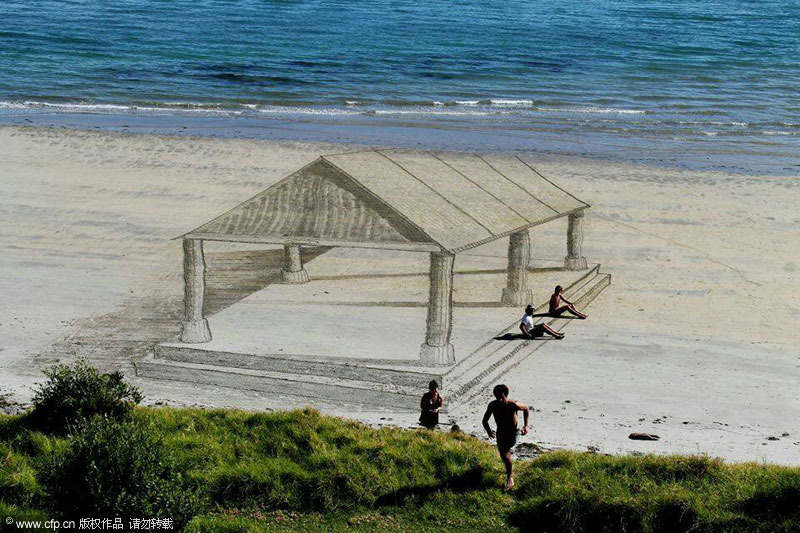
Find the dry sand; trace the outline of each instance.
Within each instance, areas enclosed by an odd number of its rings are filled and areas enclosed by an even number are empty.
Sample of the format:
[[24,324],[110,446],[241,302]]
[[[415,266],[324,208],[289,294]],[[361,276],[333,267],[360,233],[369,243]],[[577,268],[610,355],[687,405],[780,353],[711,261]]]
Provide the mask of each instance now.
[[[672,170],[553,156],[532,156],[539,171],[593,205],[586,220],[585,255],[612,274],[612,284],[589,307],[590,320],[567,326],[567,340],[540,349],[505,377],[513,396],[534,406],[532,434],[523,441],[549,448],[598,449],[602,452],[702,453],[727,459],[800,464],[800,328],[800,209],[800,179],[784,177],[749,177]],[[45,365],[84,354],[101,367],[131,370],[130,361],[143,356],[150,344],[175,337],[181,312],[180,242],[173,239],[261,190],[320,154],[354,149],[329,145],[259,141],[177,138],[3,126],[0,137],[0,391],[26,402]],[[229,406],[257,409],[287,407],[287,401],[246,392],[137,380],[152,402]],[[534,256],[555,259],[564,256],[564,221],[535,229]],[[379,424],[413,426],[416,416],[315,404],[327,412]],[[486,398],[448,413],[444,418],[477,435]],[[639,442],[626,439],[632,430],[660,434],[659,442]],[[479,251],[502,258],[502,242]],[[235,287],[217,295],[218,300],[235,297]]]

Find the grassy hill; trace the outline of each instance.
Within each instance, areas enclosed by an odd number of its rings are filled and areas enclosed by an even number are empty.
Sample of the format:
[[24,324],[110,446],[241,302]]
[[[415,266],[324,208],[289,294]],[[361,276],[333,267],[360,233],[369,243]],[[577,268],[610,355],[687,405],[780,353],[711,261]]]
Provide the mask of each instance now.
[[18,416],[0,416],[0,527],[19,532],[16,525],[5,525],[5,518],[71,518],[76,513],[103,512],[126,519],[169,509],[183,517],[187,532],[292,531],[523,531],[628,532],[731,531],[776,532],[800,531],[800,469],[757,464],[728,464],[702,457],[615,457],[573,452],[556,452],[518,464],[516,489],[510,493],[502,492],[503,470],[492,445],[462,434],[367,427],[355,422],[324,416],[313,410],[269,413],[167,408],[135,408],[119,420],[103,419],[74,424],[62,431],[43,428],[33,410]]

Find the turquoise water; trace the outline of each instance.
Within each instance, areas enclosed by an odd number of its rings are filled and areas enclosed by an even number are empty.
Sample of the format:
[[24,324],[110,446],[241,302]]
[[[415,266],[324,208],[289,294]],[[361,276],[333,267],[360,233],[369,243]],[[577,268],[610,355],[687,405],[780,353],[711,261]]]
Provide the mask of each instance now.
[[786,170],[797,168],[800,147],[800,1],[555,1],[516,2],[458,1],[222,1],[207,0],[5,1],[0,2],[0,118],[5,123],[60,115],[207,118],[226,118],[235,130],[236,124],[315,123],[360,127],[385,125],[519,134],[532,148],[570,146],[574,152],[591,153],[613,146],[633,153],[670,146],[672,151],[698,160],[711,156],[721,165],[720,154],[748,155]]

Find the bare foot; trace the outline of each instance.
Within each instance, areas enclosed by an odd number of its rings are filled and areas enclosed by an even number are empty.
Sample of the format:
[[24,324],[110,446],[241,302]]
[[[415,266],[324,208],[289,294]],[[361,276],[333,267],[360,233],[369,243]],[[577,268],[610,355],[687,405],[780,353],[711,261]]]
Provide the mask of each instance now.
[[512,490],[514,487],[514,481],[513,477],[512,477],[508,479],[505,488],[505,490]]

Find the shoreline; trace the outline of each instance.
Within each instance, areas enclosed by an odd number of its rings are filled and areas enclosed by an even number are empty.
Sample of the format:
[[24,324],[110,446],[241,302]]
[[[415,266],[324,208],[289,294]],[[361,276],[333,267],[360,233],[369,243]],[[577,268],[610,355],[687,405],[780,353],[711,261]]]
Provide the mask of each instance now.
[[220,114],[121,112],[55,112],[39,109],[14,110],[6,108],[0,115],[0,127],[36,127],[136,134],[148,134],[190,137],[297,142],[452,151],[503,152],[529,153],[547,157],[571,156],[618,163],[629,163],[669,169],[723,173],[744,176],[768,175],[793,177],[800,176],[800,140],[790,137],[756,141],[737,137],[626,134],[600,131],[566,129],[557,122],[541,123],[524,118],[513,120],[476,117],[451,117],[357,114],[349,116],[308,114],[289,112],[272,116],[256,116]]
[[[514,396],[535,407],[532,442],[555,448],[584,449],[591,445],[604,453],[706,453],[732,461],[763,461],[800,465],[800,439],[790,423],[800,415],[796,389],[800,359],[796,289],[800,282],[799,179],[780,176],[751,177],[728,173],[688,171],[533,152],[538,171],[592,204],[586,220],[585,256],[612,274],[613,283],[588,309],[590,320],[567,327],[567,339],[528,359],[505,378]],[[348,144],[93,132],[35,127],[0,127],[4,164],[0,174],[0,291],[6,298],[0,314],[0,391],[24,402],[44,366],[83,355],[103,369],[130,371],[130,361],[144,356],[149,346],[173,336],[182,308],[180,243],[171,239],[258,192],[321,154],[352,149]],[[285,406],[285,401],[237,391],[205,390],[164,382],[143,384],[148,400],[192,404],[202,398],[211,405],[259,409]],[[535,258],[563,258],[565,228],[555,223],[538,228],[533,238]],[[373,423],[413,424],[414,416],[339,408],[324,411]],[[476,432],[487,398],[481,398],[447,415],[466,432]],[[654,444],[627,440],[633,430],[660,434],[663,440]],[[477,253],[503,258],[506,251],[502,243]]]

